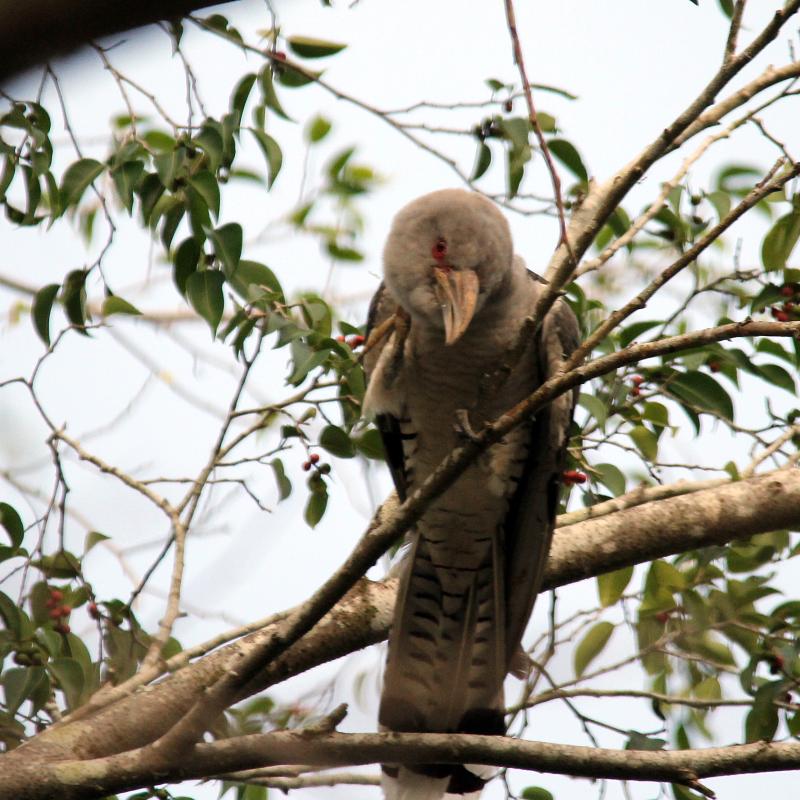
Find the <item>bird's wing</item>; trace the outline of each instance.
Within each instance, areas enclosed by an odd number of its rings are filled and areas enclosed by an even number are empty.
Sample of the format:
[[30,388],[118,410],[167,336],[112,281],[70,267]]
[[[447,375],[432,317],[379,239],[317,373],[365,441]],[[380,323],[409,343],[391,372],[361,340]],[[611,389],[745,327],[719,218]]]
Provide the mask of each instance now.
[[[375,423],[381,435],[388,465],[399,499],[402,503],[406,498],[408,482],[405,470],[403,444],[399,421],[394,415],[387,413],[377,413]],[[397,305],[381,282],[370,303],[367,320],[366,337],[368,342],[371,333],[397,311]],[[364,360],[365,377],[368,383],[375,370],[381,354],[390,341],[390,336],[384,336],[378,343],[366,353]]]
[[[527,462],[511,503],[504,527],[505,538],[507,615],[506,620],[506,654],[509,665],[517,649],[541,586],[554,526],[570,428],[577,395],[575,390],[560,396],[536,413],[531,429]],[[548,313],[537,337],[535,357],[541,383],[552,376],[579,344],[580,334],[577,318],[565,301],[558,299]],[[532,279],[541,280],[532,273]]]

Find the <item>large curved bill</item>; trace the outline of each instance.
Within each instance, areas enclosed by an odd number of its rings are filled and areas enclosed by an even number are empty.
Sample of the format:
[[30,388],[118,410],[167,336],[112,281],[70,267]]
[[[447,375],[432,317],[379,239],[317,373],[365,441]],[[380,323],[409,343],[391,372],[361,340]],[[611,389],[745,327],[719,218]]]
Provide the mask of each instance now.
[[449,345],[454,343],[463,335],[474,315],[479,289],[479,281],[476,272],[468,269],[460,270],[435,268],[434,273],[437,283],[435,288],[437,297],[442,307],[445,330],[445,343]]

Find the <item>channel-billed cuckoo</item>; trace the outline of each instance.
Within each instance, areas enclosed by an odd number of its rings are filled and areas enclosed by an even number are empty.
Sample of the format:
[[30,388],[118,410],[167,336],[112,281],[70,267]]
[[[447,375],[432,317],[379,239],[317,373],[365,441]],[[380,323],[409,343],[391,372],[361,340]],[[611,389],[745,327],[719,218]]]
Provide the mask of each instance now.
[[[578,343],[578,323],[564,300],[557,300],[538,329],[529,319],[543,284],[514,253],[508,223],[493,203],[476,193],[445,189],[414,200],[396,215],[384,251],[384,281],[373,299],[369,316],[365,410],[375,416],[399,498],[408,497],[463,439],[525,398],[553,373]],[[401,732],[505,733],[503,687],[538,593],[551,539],[574,400],[571,393],[558,398],[494,445],[428,506],[411,534],[390,637],[379,716],[382,729]],[[462,794],[480,791],[485,781],[473,767],[431,764],[407,766],[383,765],[384,789],[388,800],[433,800],[447,793]]]

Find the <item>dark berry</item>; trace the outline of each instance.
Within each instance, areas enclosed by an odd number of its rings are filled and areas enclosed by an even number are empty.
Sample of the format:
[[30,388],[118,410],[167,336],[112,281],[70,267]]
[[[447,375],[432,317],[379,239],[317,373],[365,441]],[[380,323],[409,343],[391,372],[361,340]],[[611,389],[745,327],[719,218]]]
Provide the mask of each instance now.
[[641,392],[641,390],[637,387],[633,387],[629,392],[632,397],[636,397],[640,396]]

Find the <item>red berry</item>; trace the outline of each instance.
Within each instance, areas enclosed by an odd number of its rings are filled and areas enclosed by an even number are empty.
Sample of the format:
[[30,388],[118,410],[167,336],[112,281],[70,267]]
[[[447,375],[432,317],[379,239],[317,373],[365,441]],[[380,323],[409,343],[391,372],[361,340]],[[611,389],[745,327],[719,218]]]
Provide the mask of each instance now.
[[308,471],[311,469],[311,465],[310,461],[307,461],[302,464],[302,470],[304,471]]
[[670,614],[668,611],[661,611],[656,614],[655,617],[658,621],[664,624],[669,620]]
[[58,589],[52,588],[50,591],[50,597],[53,601],[58,602],[62,601],[64,596],[62,591]]
[[782,306],[784,311],[791,312],[795,307],[795,303],[794,303],[790,301],[785,301]]
[[787,284],[787,285],[782,286],[780,290],[780,294],[785,297],[791,297],[794,295],[795,291],[792,286]]
[[721,366],[720,362],[716,361],[710,361],[708,364],[709,370],[714,373],[721,371]]
[[65,605],[60,608],[60,616],[63,617],[68,617],[71,613],[72,609],[69,605]]
[[69,625],[65,623],[60,623],[54,627],[57,632],[65,635],[70,633],[71,629]]
[[284,61],[285,61],[287,57],[285,53],[281,51],[276,51],[274,52],[273,53],[273,57],[279,60]]
[[100,615],[99,609],[96,603],[90,602],[87,607],[87,610],[90,616],[94,619],[99,619]]
[[58,601],[54,600],[53,598],[49,598],[49,599],[45,601],[45,607],[49,609],[51,609],[57,606],[58,605]]
[[54,607],[49,612],[49,617],[52,619],[59,619],[61,616],[61,607]]
[[336,337],[336,341],[342,343],[343,343],[346,341],[346,337],[343,335],[339,335]]
[[629,392],[631,396],[636,397],[640,396],[641,392],[641,390],[637,387],[633,387]]
[[511,99],[509,99],[505,101],[504,106],[505,111],[510,113],[513,109],[513,103]]
[[781,322],[785,322],[789,321],[789,315],[786,311],[778,310],[773,315],[777,321]]
[[365,340],[365,336],[357,335],[352,337],[348,342],[349,346],[354,349],[362,345]]
[[567,470],[562,473],[562,480],[565,485],[571,486],[577,483],[580,484],[586,482],[587,476],[582,472],[575,470]]
[[311,464],[315,464],[320,460],[320,456],[316,453],[314,453],[309,456],[309,460]]
[[640,375],[634,375],[631,380],[632,380],[633,385],[638,387],[639,386],[645,381],[644,377]]

